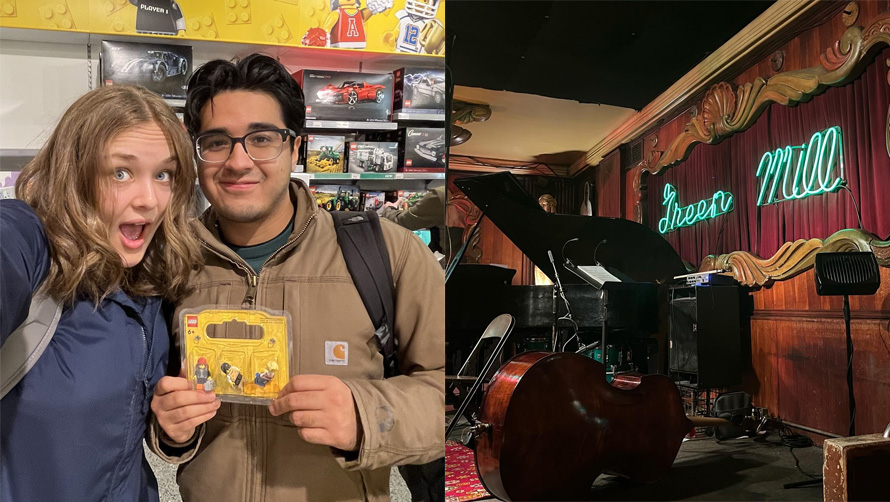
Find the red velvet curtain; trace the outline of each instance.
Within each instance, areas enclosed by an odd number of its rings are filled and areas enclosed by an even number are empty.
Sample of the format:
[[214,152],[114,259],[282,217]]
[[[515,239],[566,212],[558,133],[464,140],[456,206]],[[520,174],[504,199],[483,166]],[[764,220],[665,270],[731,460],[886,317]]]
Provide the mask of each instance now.
[[659,220],[664,217],[663,190],[666,183],[676,186],[680,207],[710,198],[718,190],[732,192],[735,208],[730,212],[663,235],[684,259],[696,265],[707,255],[743,250],[765,258],[772,257],[783,243],[800,239],[825,238],[842,229],[859,227],[850,192],[843,190],[757,207],[759,183],[756,173],[759,162],[765,152],[809,142],[813,133],[835,126],[841,127],[843,141],[844,177],[861,210],[863,229],[885,240],[890,234],[890,159],[886,137],[890,94],[886,61],[890,58],[890,47],[876,57],[856,80],[842,87],[828,89],[808,102],[792,107],[775,104],[768,107],[752,127],[715,145],[698,145],[686,161],[658,175],[648,177],[648,225],[657,231]]

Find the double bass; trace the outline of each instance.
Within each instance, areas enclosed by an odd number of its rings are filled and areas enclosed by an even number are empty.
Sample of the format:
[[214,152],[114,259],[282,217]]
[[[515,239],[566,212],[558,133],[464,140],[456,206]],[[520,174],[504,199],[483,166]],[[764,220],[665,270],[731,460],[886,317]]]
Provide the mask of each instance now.
[[585,498],[598,475],[605,472],[621,475],[640,482],[652,482],[663,476],[672,465],[684,437],[694,426],[684,412],[679,392],[674,383],[664,375],[619,375],[611,385],[607,383],[604,365],[589,358],[574,353],[525,352],[508,361],[493,377],[484,396],[477,426],[473,428],[476,441],[476,464],[480,479],[489,492],[503,500],[577,500]]

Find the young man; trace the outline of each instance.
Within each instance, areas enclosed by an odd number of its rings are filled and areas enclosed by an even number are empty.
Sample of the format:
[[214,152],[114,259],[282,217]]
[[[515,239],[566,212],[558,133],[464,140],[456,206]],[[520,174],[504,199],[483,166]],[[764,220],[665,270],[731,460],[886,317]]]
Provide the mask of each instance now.
[[383,380],[383,359],[377,347],[373,326],[340,252],[331,215],[319,209],[305,184],[289,180],[296,161],[305,115],[302,89],[276,60],[255,54],[235,64],[219,60],[208,63],[190,79],[185,117],[186,126],[195,140],[200,184],[211,206],[194,228],[204,247],[206,266],[192,278],[195,290],[178,308],[224,305],[289,311],[294,375],[270,406],[223,403],[220,407],[210,393],[193,390],[185,378],[166,377],[159,382],[152,405],[157,423],[150,438],[153,449],[169,462],[182,463],[178,479],[184,501],[388,500],[390,465],[424,463],[444,456],[444,278],[440,267],[421,241],[410,232],[384,220],[381,224],[392,267],[399,376]]

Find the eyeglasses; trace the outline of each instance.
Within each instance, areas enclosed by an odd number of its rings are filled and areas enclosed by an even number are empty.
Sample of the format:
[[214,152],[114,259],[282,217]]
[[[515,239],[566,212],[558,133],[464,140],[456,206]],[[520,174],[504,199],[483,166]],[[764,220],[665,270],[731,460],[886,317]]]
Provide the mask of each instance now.
[[195,141],[196,152],[199,159],[204,162],[211,163],[221,163],[226,161],[233,151],[236,143],[240,143],[250,158],[255,161],[264,161],[277,158],[281,154],[284,145],[289,138],[297,136],[296,132],[290,129],[269,129],[255,131],[241,137],[232,137],[223,133],[210,133],[198,136]]

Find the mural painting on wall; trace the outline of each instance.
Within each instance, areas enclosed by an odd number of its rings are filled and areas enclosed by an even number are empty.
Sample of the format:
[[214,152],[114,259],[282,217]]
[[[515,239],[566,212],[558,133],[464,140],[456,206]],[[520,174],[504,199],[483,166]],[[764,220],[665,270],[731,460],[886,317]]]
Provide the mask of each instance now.
[[239,0],[54,0],[50,2],[14,2],[2,0],[3,8],[0,12],[0,26],[7,27],[121,35],[165,36],[193,40],[206,40],[258,44],[344,48],[381,52],[444,55],[444,0],[279,0],[275,1]]

